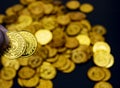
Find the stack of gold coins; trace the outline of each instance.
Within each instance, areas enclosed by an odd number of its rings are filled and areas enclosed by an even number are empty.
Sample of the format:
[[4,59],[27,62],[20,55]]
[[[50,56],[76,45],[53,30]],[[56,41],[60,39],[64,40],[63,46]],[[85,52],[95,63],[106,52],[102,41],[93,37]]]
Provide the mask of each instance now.
[[[0,14],[0,23],[5,25],[8,30],[7,35],[10,41],[9,47],[1,58],[1,62],[3,67],[0,71],[0,80],[1,88],[12,88],[13,84],[13,80],[17,74],[17,81],[20,87],[27,88],[55,88],[52,81],[56,76],[58,71],[65,73],[70,73],[74,71],[76,67],[76,64],[83,64],[93,59],[95,65],[88,70],[87,75],[90,80],[97,82],[92,88],[113,88],[111,83],[108,82],[112,75],[108,68],[112,67],[114,63],[114,57],[111,53],[110,45],[106,42],[104,36],[106,33],[106,28],[102,25],[99,24],[95,25],[91,25],[90,21],[87,18],[87,14],[90,14],[94,10],[94,6],[89,3],[82,3],[76,0],[69,0],[64,6],[61,0],[19,0],[21,2],[6,9],[5,14]],[[8,85],[2,85],[6,83]]]

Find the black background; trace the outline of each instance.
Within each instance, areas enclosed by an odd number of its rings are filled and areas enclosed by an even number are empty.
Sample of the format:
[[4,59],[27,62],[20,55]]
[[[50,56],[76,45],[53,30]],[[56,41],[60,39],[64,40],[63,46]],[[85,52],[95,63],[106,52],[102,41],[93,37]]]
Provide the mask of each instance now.
[[[110,69],[112,73],[112,76],[110,80],[109,81],[113,86],[113,88],[120,88],[120,35],[119,37],[120,33],[120,1],[118,0],[78,0],[82,3],[83,3],[87,2],[93,4],[95,8],[94,12],[88,14],[88,18],[90,21],[92,25],[99,24],[100,24],[104,25],[107,29],[106,41],[110,44],[111,48],[111,53],[114,55],[115,59],[115,63],[113,67],[111,68]],[[75,71],[69,74],[64,74],[60,72],[57,73],[57,77],[53,80],[54,86],[54,88],[93,88],[93,86],[95,82],[90,81],[87,77],[86,73],[89,68],[94,65],[92,61],[91,61],[87,63],[82,65],[77,65]],[[15,5],[13,4],[19,3],[19,0],[0,0],[0,13],[4,13],[5,9],[10,6]],[[20,88],[17,84],[17,83],[15,78],[15,82],[13,88]],[[65,4],[68,1],[66,0],[60,0]]]

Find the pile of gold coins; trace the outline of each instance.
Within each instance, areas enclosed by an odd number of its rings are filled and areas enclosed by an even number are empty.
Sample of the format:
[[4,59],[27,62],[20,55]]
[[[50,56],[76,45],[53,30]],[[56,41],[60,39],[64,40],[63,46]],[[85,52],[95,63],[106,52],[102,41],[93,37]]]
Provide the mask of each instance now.
[[89,3],[81,3],[76,0],[68,0],[64,6],[60,0],[20,0],[20,3],[12,6],[5,10],[5,14],[0,14],[0,24],[5,24],[6,29],[8,30],[7,35],[10,41],[9,47],[1,58],[1,63],[3,67],[0,71],[0,88],[12,88],[14,79],[17,75],[17,81],[19,85],[23,88],[32,88],[30,87],[39,88],[54,88],[52,81],[56,76],[58,70],[64,73],[69,73],[73,72],[77,64],[82,64],[87,62],[92,59],[95,65],[95,66],[91,67],[86,74],[90,80],[96,82],[93,88],[113,88],[111,84],[108,82],[111,77],[111,73],[108,68],[112,67],[114,63],[114,58],[112,54],[111,55],[111,50],[109,44],[105,40],[104,36],[106,33],[106,28],[99,24],[95,25],[91,25],[90,21],[87,18],[87,14],[91,13],[95,8]]

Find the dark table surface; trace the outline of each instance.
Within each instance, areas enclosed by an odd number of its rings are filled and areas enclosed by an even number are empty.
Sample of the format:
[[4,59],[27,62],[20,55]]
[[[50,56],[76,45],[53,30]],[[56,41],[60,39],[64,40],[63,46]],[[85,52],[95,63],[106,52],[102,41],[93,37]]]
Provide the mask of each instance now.
[[[91,21],[92,25],[96,24],[100,24],[104,25],[107,29],[106,41],[110,44],[111,48],[111,53],[114,55],[115,59],[115,63],[113,67],[111,68],[110,69],[112,73],[112,76],[110,80],[109,81],[113,86],[113,88],[120,88],[120,35],[119,37],[120,29],[120,0],[78,0],[82,3],[87,2],[93,4],[95,8],[94,12],[88,14],[88,19]],[[87,77],[86,73],[88,69],[92,66],[93,66],[93,62],[91,61],[87,63],[82,65],[77,65],[75,71],[69,74],[64,74],[60,72],[57,73],[57,77],[53,80],[54,86],[54,88],[93,88],[93,86],[95,82],[90,81]],[[6,8],[17,3],[19,3],[19,0],[0,0],[0,13],[4,13],[4,12]],[[13,88],[20,88],[17,84],[16,80],[15,78],[15,82]],[[60,0],[64,3],[66,3],[68,1],[66,0]]]

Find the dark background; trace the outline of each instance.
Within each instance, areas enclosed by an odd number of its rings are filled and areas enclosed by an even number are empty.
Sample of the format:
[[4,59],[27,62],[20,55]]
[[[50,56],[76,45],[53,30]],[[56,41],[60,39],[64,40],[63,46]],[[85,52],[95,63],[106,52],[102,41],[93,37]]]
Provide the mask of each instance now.
[[[120,88],[120,41],[119,43],[120,37],[120,9],[120,1],[118,0],[78,0],[82,3],[87,2],[93,4],[95,8],[94,12],[88,14],[88,19],[91,21],[92,25],[96,24],[100,24],[104,25],[107,29],[106,41],[110,44],[111,48],[111,53],[114,55],[115,59],[115,63],[113,67],[111,68],[110,69],[112,73],[112,76],[110,80],[109,81],[113,86],[113,88]],[[69,74],[64,74],[60,72],[57,73],[57,77],[53,80],[54,84],[54,88],[93,88],[93,86],[95,82],[90,81],[87,77],[87,71],[90,67],[94,65],[92,61],[91,61],[87,63],[82,65],[77,65],[75,71]],[[6,8],[19,2],[19,0],[0,0],[0,13],[4,13],[4,12]],[[20,88],[17,84],[16,79],[13,88]],[[60,0],[64,3],[66,3],[68,1],[66,0]]]

